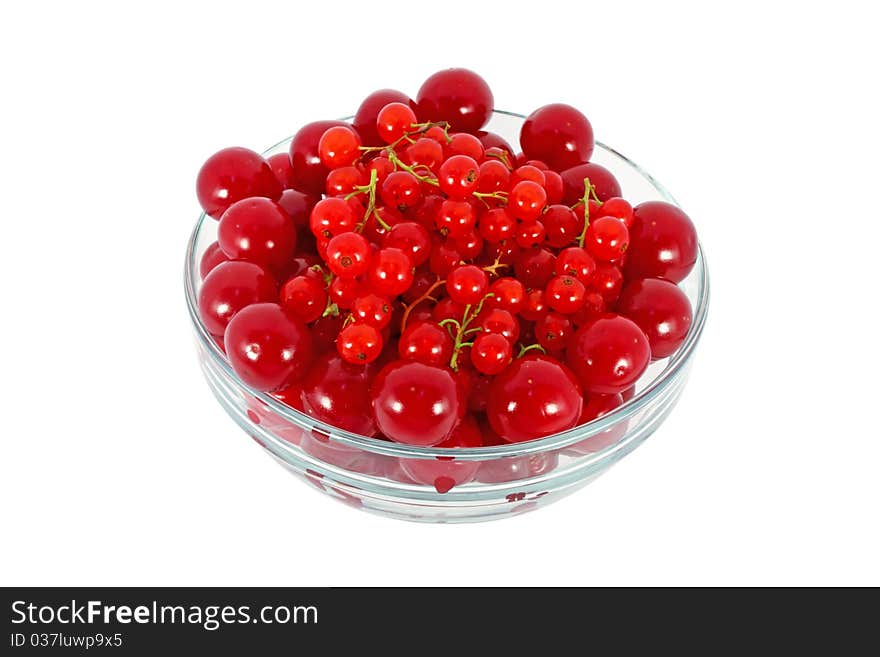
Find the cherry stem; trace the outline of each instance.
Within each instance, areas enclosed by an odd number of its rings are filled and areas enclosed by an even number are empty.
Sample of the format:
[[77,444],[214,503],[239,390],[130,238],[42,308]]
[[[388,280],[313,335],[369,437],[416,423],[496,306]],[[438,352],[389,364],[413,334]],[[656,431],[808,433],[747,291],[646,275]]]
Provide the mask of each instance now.
[[521,358],[528,352],[532,350],[538,350],[542,353],[546,355],[546,350],[539,344],[535,343],[527,346],[521,346],[520,350],[518,354],[517,358]]
[[431,299],[431,293],[441,285],[445,284],[445,279],[439,279],[434,283],[419,297],[406,307],[401,319],[400,330],[402,333],[406,327],[411,310],[424,301]]
[[[589,202],[591,193],[595,193],[589,178],[584,178],[584,184],[585,190],[583,196],[579,202],[579,204],[583,204],[584,210],[584,226],[581,233],[576,240],[580,248],[583,248],[586,234],[589,226]],[[577,207],[578,203],[574,206]]]

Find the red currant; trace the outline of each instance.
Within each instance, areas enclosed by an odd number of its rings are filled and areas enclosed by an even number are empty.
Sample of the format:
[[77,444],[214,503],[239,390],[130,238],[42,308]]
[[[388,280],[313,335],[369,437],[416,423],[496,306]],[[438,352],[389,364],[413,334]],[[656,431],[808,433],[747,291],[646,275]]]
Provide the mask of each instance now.
[[612,197],[605,200],[596,216],[611,216],[620,219],[629,229],[634,219],[634,212],[630,203],[624,199],[619,197]]
[[398,352],[401,359],[412,360],[431,365],[447,365],[452,357],[454,344],[449,332],[434,321],[411,322],[402,333],[398,345]]
[[422,188],[417,178],[407,171],[397,171],[388,175],[380,187],[380,195],[383,203],[396,209],[401,213],[417,205],[422,198]]
[[549,206],[541,217],[541,221],[546,229],[546,239],[549,245],[556,248],[564,247],[574,242],[583,229],[584,222],[569,207],[564,205],[555,204]]
[[549,312],[538,318],[535,324],[535,333],[538,344],[552,354],[561,352],[566,349],[573,330],[572,323],[568,316],[557,312]]
[[597,268],[595,261],[592,256],[582,248],[578,247],[570,247],[559,252],[555,262],[555,273],[559,276],[565,275],[575,277],[586,285],[590,282]]
[[398,248],[409,256],[414,266],[418,267],[429,259],[431,246],[430,233],[421,225],[414,222],[402,222],[393,226],[384,236],[382,245],[387,248]]
[[543,223],[537,220],[523,221],[519,226],[516,235],[516,240],[518,245],[525,249],[537,247],[544,243],[546,236],[546,230]]
[[370,285],[375,293],[392,298],[401,294],[407,290],[412,283],[414,274],[412,261],[404,251],[394,248],[383,248],[377,252],[367,273]]
[[505,338],[510,344],[515,344],[519,338],[520,332],[520,328],[519,323],[513,315],[508,311],[501,308],[491,308],[482,312],[478,318],[478,324],[481,329],[483,334],[493,333],[498,334]]
[[281,288],[281,304],[287,311],[306,323],[311,323],[321,317],[327,305],[327,294],[321,281],[315,277],[299,275],[289,279]]
[[443,147],[436,141],[427,137],[423,137],[408,146],[404,152],[404,159],[407,164],[413,167],[424,167],[435,173],[443,160]]
[[516,227],[516,221],[505,208],[495,208],[487,211],[480,218],[478,222],[478,229],[481,235],[487,242],[498,243],[513,236],[514,231]]
[[476,222],[476,215],[473,207],[469,202],[448,199],[443,202],[436,219],[438,230],[443,231],[450,236],[454,238],[463,236],[473,232]]
[[369,324],[379,329],[385,328],[391,320],[392,314],[392,307],[391,303],[387,298],[369,292],[355,299],[351,306],[351,313],[356,322]]
[[409,106],[412,102],[407,95],[399,91],[391,89],[382,89],[372,93],[366,97],[359,107],[353,120],[353,124],[365,146],[381,146],[384,142],[377,131],[377,119],[379,111],[390,103],[400,103]]
[[584,302],[586,291],[584,284],[576,278],[566,275],[557,276],[548,282],[545,292],[545,298],[549,307],[563,314],[571,314],[578,310]]
[[343,199],[335,197],[328,197],[318,202],[311,211],[309,222],[311,232],[317,237],[328,240],[339,234],[351,231],[356,227],[357,219],[351,205]]
[[512,187],[508,199],[508,207],[513,214],[518,218],[524,221],[535,220],[540,216],[545,206],[547,198],[545,190],[539,184],[529,180],[523,180]]
[[470,353],[470,359],[476,369],[484,374],[493,376],[498,374],[510,364],[512,355],[511,343],[501,335],[494,333],[481,333],[474,339],[474,343]]
[[488,291],[494,296],[491,299],[491,305],[498,308],[505,310],[514,315],[518,314],[525,305],[526,290],[522,283],[516,279],[508,277],[504,277],[498,279],[491,284]]
[[327,249],[326,260],[328,268],[337,276],[345,278],[354,278],[366,272],[370,260],[371,250],[369,242],[361,235],[355,232],[345,232],[334,236],[329,242]]
[[376,360],[382,351],[383,341],[380,330],[370,324],[362,323],[353,323],[343,328],[336,341],[338,353],[348,363],[359,365],[370,363]]
[[446,151],[448,155],[464,155],[470,157],[478,162],[482,161],[484,154],[484,148],[482,143],[476,136],[466,133],[457,133],[450,135],[450,140],[446,144]]
[[626,251],[629,245],[629,232],[623,222],[614,217],[606,216],[597,219],[591,222],[587,229],[583,246],[596,258],[604,261],[612,261],[621,257]]
[[337,167],[352,165],[359,159],[361,142],[355,130],[347,126],[334,126],[327,129],[320,138],[318,146],[318,151],[322,164],[330,169]]
[[474,305],[480,302],[488,291],[489,284],[486,272],[474,265],[463,265],[452,270],[447,277],[446,288],[450,298],[457,303],[464,305]]
[[326,193],[330,196],[345,196],[353,192],[357,186],[363,186],[368,184],[367,174],[361,168],[354,166],[343,166],[331,170],[327,177],[326,186]]
[[351,278],[335,277],[330,284],[328,290],[328,294],[332,303],[336,304],[341,309],[350,309],[355,300],[365,292],[363,283],[357,278]]
[[411,128],[417,121],[416,116],[412,109],[407,105],[397,102],[393,102],[384,106],[377,114],[376,129],[379,136],[386,143],[390,144],[402,138]]
[[555,262],[555,257],[549,250],[537,248],[521,252],[515,262],[514,269],[517,277],[526,287],[535,288],[544,288],[554,274]]
[[477,188],[479,180],[479,166],[474,159],[465,155],[453,155],[444,161],[439,169],[438,178],[440,190],[453,199],[464,199],[471,195]]
[[319,142],[325,131],[334,126],[349,126],[342,121],[323,120],[307,124],[296,133],[291,142],[289,152],[293,172],[294,188],[303,192],[318,196],[324,191],[327,176],[329,171],[321,161],[318,149]]

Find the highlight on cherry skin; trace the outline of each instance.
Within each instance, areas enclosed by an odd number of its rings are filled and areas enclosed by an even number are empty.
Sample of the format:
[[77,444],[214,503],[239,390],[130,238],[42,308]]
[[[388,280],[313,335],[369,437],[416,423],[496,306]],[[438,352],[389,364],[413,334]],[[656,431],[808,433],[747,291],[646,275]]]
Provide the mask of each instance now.
[[[465,69],[450,69],[430,75],[414,97],[393,89],[379,89],[361,101],[352,123],[322,119],[299,128],[286,151],[266,158],[245,147],[223,148],[208,158],[196,177],[197,198],[206,214],[217,222],[217,240],[200,255],[198,312],[204,326],[224,352],[233,371],[245,384],[320,422],[364,437],[449,452],[443,459],[379,459],[371,464],[323,436],[295,433],[295,442],[314,456],[448,493],[469,483],[511,481],[556,467],[555,456],[485,463],[455,459],[456,449],[526,443],[594,421],[622,406],[652,361],[674,355],[694,323],[690,301],[678,285],[696,264],[698,243],[693,221],[679,207],[660,201],[632,203],[610,170],[591,160],[595,147],[592,124],[581,110],[555,101],[537,108],[527,116],[515,145],[484,129],[494,109],[493,93],[482,76]],[[625,422],[568,449],[567,454],[591,454],[612,444],[626,432]],[[248,417],[274,428],[284,423],[255,400],[249,403]]]

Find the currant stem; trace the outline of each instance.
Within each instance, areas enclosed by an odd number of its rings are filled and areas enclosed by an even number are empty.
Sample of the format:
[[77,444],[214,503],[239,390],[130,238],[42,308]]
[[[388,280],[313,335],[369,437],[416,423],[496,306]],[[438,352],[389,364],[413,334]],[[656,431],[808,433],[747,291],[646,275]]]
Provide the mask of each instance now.
[[486,300],[495,296],[494,293],[488,293],[474,307],[470,304],[466,305],[463,315],[462,322],[456,322],[458,329],[454,338],[454,345],[453,354],[450,361],[450,367],[457,372],[458,368],[458,358],[461,349],[466,346],[472,346],[474,342],[463,342],[464,337],[472,333],[482,331],[482,327],[475,327],[468,330],[469,325],[481,312],[484,304]]
[[495,259],[492,265],[481,268],[485,271],[493,275],[497,275],[497,270],[501,268],[507,268],[511,266],[506,263],[502,263],[500,260],[500,255],[495,257]]
[[394,150],[389,148],[388,155],[388,159],[397,167],[408,172],[419,180],[419,181],[439,187],[439,181],[435,178],[422,175],[417,172],[417,167],[410,166],[401,161]]
[[579,247],[583,248],[585,238],[589,224],[589,202],[591,193],[595,194],[594,190],[589,178],[584,178],[584,184],[585,190],[583,196],[579,202],[584,208],[584,226],[581,233],[576,240]]
[[482,201],[488,209],[492,207],[486,199],[492,198],[495,199],[503,200],[506,204],[508,200],[508,193],[503,191],[489,192],[481,192],[473,191],[472,195]]
[[400,330],[402,333],[406,327],[408,319],[412,309],[422,302],[431,298],[431,293],[440,286],[446,283],[445,279],[439,279],[431,285],[422,295],[406,307],[401,319]]
[[532,350],[538,350],[542,353],[546,355],[546,350],[539,344],[535,343],[527,346],[521,346],[520,350],[516,358],[521,358],[523,355]]

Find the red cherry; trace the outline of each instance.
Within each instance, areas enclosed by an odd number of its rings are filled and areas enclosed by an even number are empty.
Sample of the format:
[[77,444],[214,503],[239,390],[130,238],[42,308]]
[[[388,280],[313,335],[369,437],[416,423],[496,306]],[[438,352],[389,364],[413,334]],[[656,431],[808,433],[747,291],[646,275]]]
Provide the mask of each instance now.
[[417,112],[422,121],[448,121],[453,131],[474,133],[480,129],[488,120],[494,108],[494,99],[488,84],[477,73],[461,68],[452,68],[435,73],[424,82],[417,95]]
[[461,389],[452,371],[448,368],[428,365],[419,362],[398,360],[386,365],[378,375],[371,388],[371,397],[375,416],[379,430],[392,440],[410,445],[433,446],[448,438],[464,414],[466,403]]
[[202,255],[199,266],[200,278],[203,279],[218,265],[228,260],[228,258],[222,250],[219,244],[215,241],[208,246]]
[[231,259],[248,261],[272,269],[280,268],[293,257],[297,240],[297,234],[291,219],[278,203],[266,198],[257,197],[242,200],[235,203],[226,210],[221,218],[218,229],[218,241],[225,254]]
[[353,124],[365,146],[382,146],[384,142],[380,137],[376,127],[378,114],[381,109],[390,103],[396,102],[409,106],[412,102],[407,95],[399,91],[391,89],[380,89],[367,96],[359,107],[353,120]]
[[588,178],[596,194],[601,201],[622,195],[620,185],[612,173],[604,167],[598,164],[590,162],[575,166],[560,172],[563,182],[564,191],[561,203],[567,205],[573,205],[582,199],[584,195],[584,180]]
[[293,171],[288,151],[287,152],[277,153],[266,158],[275,175],[284,190],[291,188],[294,182]]
[[326,262],[328,267],[335,275],[345,278],[354,278],[366,272],[370,260],[371,252],[370,243],[361,235],[355,232],[345,232],[335,236],[328,242]]
[[581,414],[583,402],[580,386],[572,372],[556,359],[544,355],[528,354],[516,360],[492,382],[488,396],[487,416],[493,430],[509,442],[520,442],[546,436],[563,431],[575,426]]
[[260,155],[248,149],[233,146],[217,152],[206,161],[199,171],[196,184],[198,198],[204,212],[218,220],[228,207],[239,200],[254,197],[265,197],[276,201],[282,193],[282,187],[268,162]]
[[[478,482],[489,483],[503,483],[541,476],[554,470],[558,465],[559,458],[557,452],[540,452],[535,454],[516,457],[505,457],[481,462],[480,467],[475,478]],[[505,442],[496,436],[490,436],[484,427],[483,436],[485,445],[502,444]]]
[[673,354],[684,341],[692,322],[692,310],[689,300],[682,290],[674,284],[660,279],[640,279],[629,283],[625,286],[617,303],[617,311],[635,322],[642,330],[648,338],[653,359],[665,358]]
[[457,303],[464,305],[474,305],[480,302],[488,291],[489,284],[486,272],[474,265],[463,265],[452,270],[447,278],[446,289],[451,299]]
[[567,363],[576,374],[587,393],[614,394],[622,391],[634,384],[648,366],[651,355],[649,342],[643,331],[632,321],[620,315],[608,314],[582,326],[573,337],[567,353]]
[[375,365],[359,366],[347,363],[335,352],[330,352],[318,357],[302,382],[302,408],[305,413],[327,424],[338,427],[346,431],[366,436],[373,436],[379,432],[373,417],[369,394],[370,386],[378,370]]
[[289,150],[295,189],[317,196],[321,195],[325,188],[325,183],[329,170],[321,161],[318,148],[320,140],[325,131],[334,126],[349,126],[342,121],[323,120],[307,124],[296,133],[291,142]]
[[[604,431],[568,447],[566,451],[581,455],[591,454],[599,451],[616,443],[625,435],[629,420],[622,420]],[[621,394],[607,395],[588,395],[578,426],[604,416],[622,405],[624,400]]]
[[298,229],[308,228],[310,215],[314,205],[318,202],[319,198],[304,193],[297,190],[289,189],[283,192],[278,202],[292,220],[294,225]]
[[524,153],[528,158],[543,160],[550,168],[560,171],[588,161],[593,153],[594,145],[593,131],[590,123],[580,111],[566,104],[556,103],[541,107],[528,116],[521,129],[520,140]]
[[222,336],[232,318],[245,307],[262,302],[276,301],[278,292],[276,281],[266,270],[256,264],[239,261],[227,261],[216,266],[205,279],[199,292],[198,302],[199,314],[207,330],[213,335]]
[[327,295],[322,281],[316,277],[299,275],[289,279],[281,288],[281,304],[286,310],[306,323],[311,323],[321,317],[327,305]]
[[450,449],[450,456],[439,459],[400,459],[400,468],[417,483],[434,486],[438,493],[447,493],[453,486],[461,485],[472,481],[480,466],[479,461],[468,461],[454,460],[454,448],[469,448],[482,446],[482,432],[472,415],[466,415],[447,439],[436,446]]
[[511,363],[512,351],[511,343],[502,335],[495,333],[479,333],[474,340],[470,355],[471,362],[477,370],[486,375],[494,376],[501,372]]
[[659,201],[649,201],[634,207],[634,218],[630,232],[630,247],[627,252],[625,270],[628,280],[634,280],[640,278],[661,278],[677,283],[684,279],[693,267],[696,261],[698,246],[696,231],[689,217],[679,208],[671,204]]
[[445,365],[449,363],[453,353],[454,344],[449,332],[434,321],[411,322],[402,333],[398,345],[398,352],[401,359],[406,360],[412,360],[431,365]]
[[301,377],[307,370],[312,357],[311,335],[304,324],[275,303],[257,303],[241,310],[230,321],[225,333],[225,347],[230,364],[235,372],[247,385],[262,391],[270,391],[282,388]]
[[382,335],[377,327],[364,323],[354,323],[343,328],[336,341],[338,354],[347,362],[356,365],[362,365],[375,361],[381,353],[383,345]]

